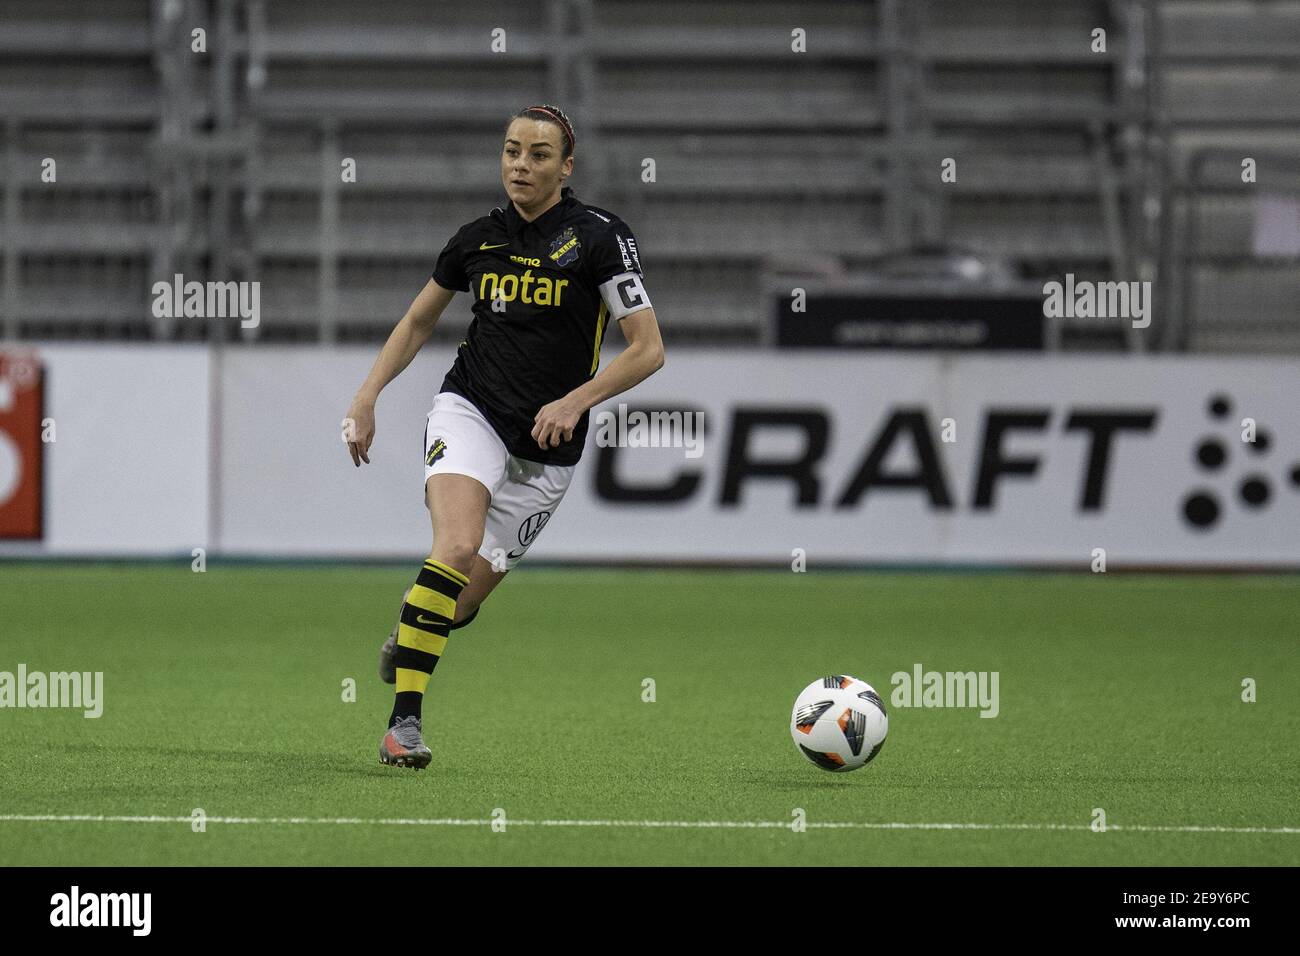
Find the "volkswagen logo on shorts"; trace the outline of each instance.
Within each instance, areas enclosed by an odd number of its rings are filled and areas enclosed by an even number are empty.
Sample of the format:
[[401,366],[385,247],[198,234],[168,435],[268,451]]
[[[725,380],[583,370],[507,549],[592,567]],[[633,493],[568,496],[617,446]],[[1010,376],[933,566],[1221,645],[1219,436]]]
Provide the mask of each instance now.
[[542,511],[528,517],[520,526],[518,533],[518,539],[520,544],[526,547],[535,539],[551,516],[549,511]]

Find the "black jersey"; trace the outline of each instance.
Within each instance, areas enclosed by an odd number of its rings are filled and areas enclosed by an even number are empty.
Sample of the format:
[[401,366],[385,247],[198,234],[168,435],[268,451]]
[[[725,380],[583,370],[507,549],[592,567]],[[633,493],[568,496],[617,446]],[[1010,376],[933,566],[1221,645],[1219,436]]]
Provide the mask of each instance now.
[[601,341],[610,317],[618,319],[648,307],[634,235],[616,215],[580,202],[569,187],[563,187],[560,201],[531,223],[524,220],[511,203],[461,227],[439,255],[432,278],[446,289],[472,293],[474,319],[440,390],[458,393],[478,407],[514,456],[550,464],[571,465],[578,461],[585,445],[589,413],[582,414],[571,440],[543,450],[531,435],[539,409],[590,380],[597,371]]

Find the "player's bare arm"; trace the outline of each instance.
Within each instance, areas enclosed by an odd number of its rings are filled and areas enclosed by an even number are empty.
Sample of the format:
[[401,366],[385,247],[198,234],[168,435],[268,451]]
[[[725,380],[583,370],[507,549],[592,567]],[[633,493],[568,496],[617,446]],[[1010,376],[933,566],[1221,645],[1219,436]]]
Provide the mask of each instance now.
[[369,464],[368,451],[375,434],[374,406],[381,391],[406,368],[432,333],[441,315],[456,293],[444,288],[431,278],[414,300],[387,340],[364,382],[354,397],[345,419],[345,428],[350,428],[353,440],[348,440],[348,449],[356,468],[363,462]]
[[538,413],[532,435],[541,448],[554,447],[573,438],[573,431],[582,415],[591,408],[633,387],[664,366],[664,348],[654,309],[647,308],[626,316],[618,321],[629,346],[595,377],[560,399],[543,406]]

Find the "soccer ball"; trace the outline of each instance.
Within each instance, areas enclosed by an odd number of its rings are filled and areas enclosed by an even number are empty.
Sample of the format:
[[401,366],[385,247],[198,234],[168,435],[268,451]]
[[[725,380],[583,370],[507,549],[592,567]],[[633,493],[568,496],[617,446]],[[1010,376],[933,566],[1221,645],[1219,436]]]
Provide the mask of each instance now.
[[882,699],[868,683],[850,676],[834,675],[814,681],[799,694],[794,704],[791,721],[791,734],[798,750],[814,764],[828,771],[845,772],[860,768],[871,762],[881,750],[888,731],[888,719]]

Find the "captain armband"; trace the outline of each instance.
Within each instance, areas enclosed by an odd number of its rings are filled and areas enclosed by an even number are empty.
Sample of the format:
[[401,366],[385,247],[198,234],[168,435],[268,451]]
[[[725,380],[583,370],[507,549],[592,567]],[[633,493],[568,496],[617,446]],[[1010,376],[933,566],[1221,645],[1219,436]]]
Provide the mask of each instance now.
[[652,307],[640,276],[633,272],[629,271],[608,280],[599,286],[600,297],[605,304],[611,318],[620,319],[630,314]]

